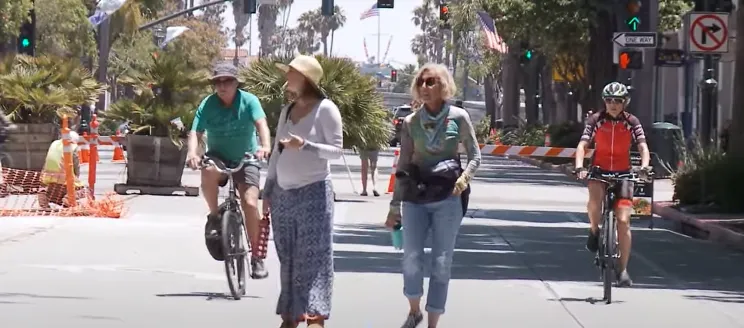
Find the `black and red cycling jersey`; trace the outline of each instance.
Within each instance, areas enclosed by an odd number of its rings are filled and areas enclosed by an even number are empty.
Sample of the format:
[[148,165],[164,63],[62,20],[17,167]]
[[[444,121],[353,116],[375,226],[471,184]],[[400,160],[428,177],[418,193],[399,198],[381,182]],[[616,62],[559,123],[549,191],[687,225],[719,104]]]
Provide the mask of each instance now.
[[621,112],[617,117],[613,117],[605,111],[601,111],[588,117],[586,123],[583,133],[581,137],[581,141],[587,141],[590,145],[594,141],[594,151],[592,164],[603,170],[612,172],[627,171],[631,169],[630,153],[633,143],[645,142],[645,134],[641,124],[637,117],[625,111]]

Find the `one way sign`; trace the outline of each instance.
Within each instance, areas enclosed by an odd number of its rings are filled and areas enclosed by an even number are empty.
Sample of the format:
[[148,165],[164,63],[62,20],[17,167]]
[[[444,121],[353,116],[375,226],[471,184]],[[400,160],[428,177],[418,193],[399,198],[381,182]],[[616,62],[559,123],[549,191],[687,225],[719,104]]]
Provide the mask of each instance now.
[[614,33],[613,42],[618,45],[622,47],[629,47],[633,48],[642,47],[646,47],[653,48],[657,46],[657,33],[653,32],[622,32],[620,33]]

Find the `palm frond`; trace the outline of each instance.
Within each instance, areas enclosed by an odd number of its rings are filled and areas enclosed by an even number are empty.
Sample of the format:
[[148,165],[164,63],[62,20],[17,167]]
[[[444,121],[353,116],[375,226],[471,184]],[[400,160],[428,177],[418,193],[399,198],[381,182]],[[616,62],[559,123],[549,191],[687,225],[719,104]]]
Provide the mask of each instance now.
[[[339,107],[343,121],[344,141],[344,148],[350,148],[354,147],[364,149],[384,146],[390,139],[390,127],[387,121],[387,112],[384,107],[382,96],[377,92],[373,81],[359,72],[354,63],[347,59],[316,56],[324,71],[324,76],[319,84],[322,91]],[[286,104],[283,87],[286,80],[284,73],[274,65],[278,62],[288,63],[290,59],[270,58],[262,58],[252,63],[247,69],[241,71],[241,76],[246,85],[244,89],[258,96],[266,113],[272,135],[275,135],[275,131],[282,106]]]

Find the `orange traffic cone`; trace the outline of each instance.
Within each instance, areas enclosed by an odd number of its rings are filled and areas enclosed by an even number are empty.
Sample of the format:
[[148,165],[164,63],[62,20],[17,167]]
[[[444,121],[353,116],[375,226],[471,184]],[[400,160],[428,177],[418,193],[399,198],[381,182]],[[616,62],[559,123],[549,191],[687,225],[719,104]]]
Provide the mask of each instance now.
[[83,143],[80,147],[80,163],[89,163],[90,159],[90,150],[88,140],[89,142],[89,137],[86,131],[83,135]]
[[121,145],[121,140],[122,140],[121,136],[119,132],[117,132],[116,137],[115,146],[112,161],[117,162],[125,161],[125,159],[123,149]]
[[387,193],[391,193],[394,191],[395,181],[395,176],[397,165],[397,164],[399,157],[399,149],[396,149],[394,152],[395,157],[394,160],[392,168],[393,168],[392,172],[391,173],[387,190]]

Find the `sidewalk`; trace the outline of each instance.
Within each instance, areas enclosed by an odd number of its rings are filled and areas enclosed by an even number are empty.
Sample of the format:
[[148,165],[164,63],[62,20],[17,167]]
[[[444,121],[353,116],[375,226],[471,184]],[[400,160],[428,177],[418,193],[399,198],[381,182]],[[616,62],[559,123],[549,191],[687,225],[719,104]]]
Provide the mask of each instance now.
[[[728,214],[706,213],[698,214],[688,213],[675,207],[672,201],[673,187],[671,179],[655,180],[653,213],[665,220],[672,221],[678,225],[684,233],[692,235],[698,238],[718,243],[744,251],[744,214]],[[522,162],[555,172],[559,172],[573,177],[574,164],[556,165],[547,163],[535,158],[516,156],[514,158]]]

